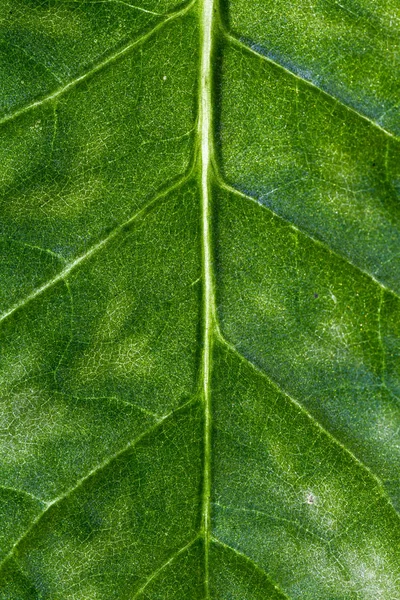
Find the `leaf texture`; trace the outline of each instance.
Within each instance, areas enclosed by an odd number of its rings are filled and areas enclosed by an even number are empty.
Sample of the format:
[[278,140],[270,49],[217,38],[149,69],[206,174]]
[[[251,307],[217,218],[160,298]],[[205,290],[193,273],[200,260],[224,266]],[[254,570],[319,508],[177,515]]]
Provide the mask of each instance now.
[[191,0],[3,0],[0,9],[0,211],[0,465],[0,599],[9,600],[397,600],[400,596],[400,145],[400,6],[393,0],[379,4],[371,0],[276,0]]

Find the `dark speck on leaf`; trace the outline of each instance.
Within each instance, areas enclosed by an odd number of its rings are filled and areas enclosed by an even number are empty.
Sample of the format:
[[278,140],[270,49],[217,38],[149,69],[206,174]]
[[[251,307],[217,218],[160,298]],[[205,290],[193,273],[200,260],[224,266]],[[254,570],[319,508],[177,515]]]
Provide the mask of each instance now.
[[319,294],[318,293],[314,293],[314,298],[318,298],[319,296]]

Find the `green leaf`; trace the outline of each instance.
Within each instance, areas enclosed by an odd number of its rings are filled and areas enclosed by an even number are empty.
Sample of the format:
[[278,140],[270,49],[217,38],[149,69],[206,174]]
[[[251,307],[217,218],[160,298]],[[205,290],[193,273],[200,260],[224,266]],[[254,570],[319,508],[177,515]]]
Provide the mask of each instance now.
[[0,415],[0,599],[5,600],[394,600],[400,598],[400,136],[399,4],[394,0],[309,0],[192,0],[5,0],[1,3],[0,114],[0,372],[2,409]]

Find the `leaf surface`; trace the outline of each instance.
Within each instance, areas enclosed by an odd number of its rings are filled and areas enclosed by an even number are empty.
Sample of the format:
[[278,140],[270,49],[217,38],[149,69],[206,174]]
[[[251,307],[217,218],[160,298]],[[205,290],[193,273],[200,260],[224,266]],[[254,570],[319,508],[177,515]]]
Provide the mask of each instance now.
[[395,600],[400,597],[400,250],[399,6],[395,0],[293,1],[197,0],[187,3],[171,0],[5,0],[0,7],[0,188],[0,372],[2,409],[0,415],[0,598],[10,600],[202,600]]

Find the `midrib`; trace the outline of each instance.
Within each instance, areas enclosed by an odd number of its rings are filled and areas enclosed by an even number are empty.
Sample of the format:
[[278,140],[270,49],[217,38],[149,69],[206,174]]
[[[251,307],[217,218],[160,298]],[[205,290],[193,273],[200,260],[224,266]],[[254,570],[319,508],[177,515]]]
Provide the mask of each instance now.
[[212,55],[212,37],[214,8],[215,0],[200,0],[201,61],[200,80],[199,116],[198,137],[200,153],[201,181],[202,249],[203,303],[203,342],[202,367],[202,391],[204,407],[204,460],[202,514],[202,531],[204,538],[205,560],[205,596],[209,599],[209,559],[210,521],[211,467],[211,417],[210,374],[212,343],[212,337],[214,321],[214,297],[211,258],[210,220],[210,179],[211,161],[213,146],[211,93],[212,71],[211,59]]

